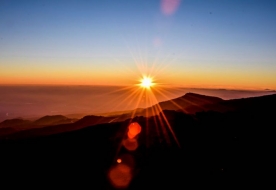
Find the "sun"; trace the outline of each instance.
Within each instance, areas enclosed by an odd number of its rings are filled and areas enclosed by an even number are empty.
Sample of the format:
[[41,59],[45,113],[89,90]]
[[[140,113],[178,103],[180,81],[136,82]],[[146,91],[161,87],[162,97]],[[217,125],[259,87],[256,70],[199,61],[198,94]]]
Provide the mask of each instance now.
[[145,88],[149,88],[148,89],[152,87],[154,84],[152,81],[152,78],[148,77],[143,77],[143,79],[141,79],[141,81],[140,86]]

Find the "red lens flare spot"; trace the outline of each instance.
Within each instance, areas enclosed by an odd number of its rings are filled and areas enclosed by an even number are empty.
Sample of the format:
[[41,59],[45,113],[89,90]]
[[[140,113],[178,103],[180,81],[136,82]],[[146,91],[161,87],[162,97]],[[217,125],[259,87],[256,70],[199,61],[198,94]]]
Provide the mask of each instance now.
[[136,139],[134,137],[133,139],[129,138],[124,140],[123,139],[123,144],[126,149],[130,151],[133,151],[137,149],[138,147],[138,143]]
[[113,186],[117,188],[126,188],[129,184],[132,178],[132,174],[131,169],[130,167],[124,164],[117,164],[117,165],[110,169],[108,175],[110,181]]
[[136,136],[141,132],[141,126],[136,122],[132,122],[128,127],[128,138],[132,139]]

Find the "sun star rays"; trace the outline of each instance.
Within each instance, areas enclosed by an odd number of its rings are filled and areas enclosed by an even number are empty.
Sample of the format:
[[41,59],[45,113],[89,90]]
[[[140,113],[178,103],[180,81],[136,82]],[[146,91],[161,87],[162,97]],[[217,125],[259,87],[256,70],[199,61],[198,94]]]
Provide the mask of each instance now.
[[[164,140],[168,143],[172,143],[173,140],[178,146],[180,146],[177,138],[170,123],[170,119],[166,116],[161,105],[159,104],[160,100],[169,100],[175,97],[172,89],[175,88],[171,84],[167,83],[167,77],[173,73],[167,73],[167,69],[172,61],[173,62],[176,57],[170,53],[166,56],[162,55],[161,57],[157,56],[153,61],[151,57],[147,56],[147,52],[141,52],[141,49],[138,44],[133,46],[133,48],[126,44],[128,50],[137,69],[130,67],[125,70],[119,71],[123,74],[130,76],[129,80],[134,82],[125,87],[122,87],[118,90],[110,92],[110,94],[119,93],[117,97],[105,103],[107,104],[115,102],[115,103],[111,112],[115,113],[119,110],[121,114],[118,114],[116,119],[112,120],[114,122],[119,121],[123,121],[129,118],[132,120],[138,116],[144,116],[146,119],[146,123],[143,129],[147,136],[157,136],[160,141]],[[120,65],[128,66],[124,61],[114,57],[114,61]],[[181,106],[172,101],[177,109],[181,110]],[[141,55],[145,53],[145,56]],[[117,114],[113,114],[114,117]],[[154,134],[149,134],[153,132]]]
[[[120,95],[116,97],[118,98],[111,100],[117,102],[116,106],[114,106],[113,111],[118,111],[118,107],[125,106],[125,110],[133,110],[123,112],[125,117],[122,116],[122,114],[118,114],[118,118],[111,121],[115,122],[118,121],[122,121],[128,118],[133,119],[138,116],[143,116],[146,118],[146,122],[145,126],[142,126],[144,131],[146,134],[148,141],[150,141],[151,136],[157,136],[160,143],[164,139],[170,145],[173,141],[179,146],[180,146],[177,138],[170,123],[170,120],[166,116],[156,96],[163,96],[167,100],[172,99],[165,94],[170,94],[170,90],[172,87],[167,86],[161,83],[160,84],[154,80],[157,77],[152,77],[146,73],[141,76],[141,78],[136,80],[136,84],[127,87],[123,87],[115,91],[110,92],[110,94],[115,93],[119,93]],[[174,102],[175,105],[181,109],[181,106]],[[129,108],[134,106],[134,109],[129,109]],[[151,118],[151,122],[147,122],[150,120]]]

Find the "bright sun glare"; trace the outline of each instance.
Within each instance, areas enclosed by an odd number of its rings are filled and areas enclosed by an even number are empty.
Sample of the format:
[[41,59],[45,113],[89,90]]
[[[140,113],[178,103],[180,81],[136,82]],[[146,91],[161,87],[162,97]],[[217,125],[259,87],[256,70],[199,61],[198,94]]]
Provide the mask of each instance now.
[[144,77],[141,81],[140,86],[144,87],[145,88],[149,88],[153,86],[153,84],[152,79],[148,77]]

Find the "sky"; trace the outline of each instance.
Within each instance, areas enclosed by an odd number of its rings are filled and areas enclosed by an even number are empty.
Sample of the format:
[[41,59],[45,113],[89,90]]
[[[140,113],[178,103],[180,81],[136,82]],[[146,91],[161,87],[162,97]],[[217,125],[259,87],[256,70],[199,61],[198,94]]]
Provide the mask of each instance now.
[[38,1],[26,0],[1,0],[0,5],[0,84],[45,84],[58,85],[62,84],[71,85],[130,85],[138,82],[143,75],[151,76],[155,81],[163,84],[187,87],[250,89],[276,89],[276,1],[260,0],[229,0],[142,0],[132,1],[126,0],[76,1],[64,0],[54,1],[42,0]]

